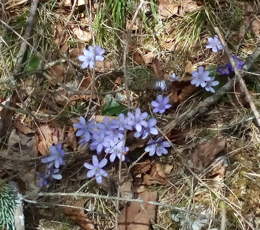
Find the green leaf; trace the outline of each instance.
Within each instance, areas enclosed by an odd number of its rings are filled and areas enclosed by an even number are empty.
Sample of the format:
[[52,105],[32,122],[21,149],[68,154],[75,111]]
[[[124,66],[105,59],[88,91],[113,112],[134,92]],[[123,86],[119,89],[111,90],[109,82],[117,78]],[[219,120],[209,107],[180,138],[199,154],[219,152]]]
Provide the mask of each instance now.
[[102,115],[112,116],[116,116],[127,111],[127,107],[119,103],[113,98],[112,98],[108,101],[107,101],[103,107],[102,111]]
[[30,56],[26,66],[25,69],[28,72],[33,72],[39,69],[40,65],[40,61],[41,61],[39,57],[35,55],[31,55],[33,56]]

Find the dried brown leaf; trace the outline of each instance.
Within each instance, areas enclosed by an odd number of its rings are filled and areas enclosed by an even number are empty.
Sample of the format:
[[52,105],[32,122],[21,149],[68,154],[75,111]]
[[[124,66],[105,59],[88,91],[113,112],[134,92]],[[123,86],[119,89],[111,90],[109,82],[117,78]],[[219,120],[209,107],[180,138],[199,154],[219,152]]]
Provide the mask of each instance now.
[[156,77],[160,79],[163,79],[164,77],[163,63],[156,58],[154,58],[152,62],[151,66]]
[[[119,218],[119,230],[149,230],[150,228],[150,224],[155,221],[156,211],[155,206],[150,204],[144,203],[140,204],[140,203],[131,202],[129,206],[127,206],[123,209]],[[141,199],[145,201],[156,201],[157,199],[157,192],[153,191],[154,192],[150,191],[147,190],[139,194],[138,199]]]
[[161,17],[166,18],[170,17],[174,15],[177,15],[178,13],[179,4],[175,2],[175,3],[171,0],[159,0],[158,2],[158,6],[159,14]]
[[62,83],[64,79],[66,71],[66,66],[63,64],[58,64],[54,66],[52,66],[48,71],[48,75],[51,77],[48,79],[51,84],[56,85],[58,83]]
[[193,168],[200,170],[201,170],[209,166],[219,153],[220,153],[225,150],[226,143],[224,139],[219,137],[216,137],[208,141],[202,143],[198,145],[194,151],[192,153],[191,158],[193,166]]
[[183,16],[187,13],[189,13],[199,9],[201,7],[199,2],[194,0],[177,1],[167,0],[159,0],[159,15],[164,18],[168,18],[174,16],[172,15]]
[[55,144],[62,143],[64,139],[64,133],[62,129],[60,128],[52,127],[49,125],[45,124],[38,127],[37,131],[38,135],[38,142],[37,147],[39,152],[43,155],[45,155],[49,153],[49,147],[53,144]]
[[170,100],[173,104],[177,105],[181,103],[191,96],[194,92],[198,90],[197,87],[194,86],[189,83],[191,82],[182,81],[180,82],[174,82],[172,85],[172,93],[170,96]]
[[20,132],[26,135],[31,134],[36,132],[29,127],[25,125],[27,124],[23,124],[20,120],[16,119],[14,123],[15,128]]
[[[162,185],[167,183],[167,175],[169,171],[171,171],[172,167],[170,169],[169,165],[167,168],[159,163],[154,163],[151,167],[151,172],[150,170],[149,174],[145,174],[143,178],[143,184],[146,185],[160,184]],[[166,173],[167,171],[167,174]]]
[[88,42],[92,39],[92,35],[90,31],[85,31],[78,27],[76,27],[72,29],[72,31],[77,38],[81,41],[84,42]]
[[[95,228],[93,222],[88,218],[83,209],[80,209],[68,207],[64,207],[63,210],[64,214],[68,217],[78,225],[84,230],[94,230]],[[81,207],[83,208],[84,206],[85,201],[83,200],[77,200],[79,201],[69,202],[71,203],[70,206]]]

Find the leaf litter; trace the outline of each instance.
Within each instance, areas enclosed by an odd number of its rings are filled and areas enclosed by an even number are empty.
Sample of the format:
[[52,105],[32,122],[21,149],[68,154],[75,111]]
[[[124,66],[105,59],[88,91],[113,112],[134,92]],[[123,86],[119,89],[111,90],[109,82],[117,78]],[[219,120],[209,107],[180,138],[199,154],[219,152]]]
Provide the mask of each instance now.
[[[146,229],[157,228],[177,229],[186,228],[195,230],[219,226],[220,212],[218,196],[227,198],[227,229],[246,229],[240,227],[247,225],[246,220],[259,227],[259,210],[252,210],[258,205],[257,176],[256,153],[259,147],[256,140],[249,137],[248,133],[259,136],[252,123],[242,123],[241,127],[245,134],[238,139],[234,134],[228,134],[221,129],[230,123],[228,116],[235,116],[238,120],[243,118],[243,114],[237,108],[232,108],[230,101],[223,99],[219,106],[230,106],[235,114],[224,114],[219,108],[215,108],[198,123],[189,122],[183,127],[176,127],[168,136],[175,146],[171,154],[164,158],[152,160],[146,156],[138,160],[125,181],[120,184],[118,178],[118,165],[107,169],[113,174],[113,182],[108,180],[109,185],[99,187],[85,180],[86,175],[77,161],[76,167],[70,164],[64,169],[65,175],[71,175],[63,181],[56,182],[46,190],[53,192],[78,191],[83,185],[85,193],[104,194],[117,194],[109,186],[116,190],[119,184],[120,197],[126,200],[135,198],[150,201],[165,202],[199,215],[192,215],[182,212],[174,213],[166,208],[145,203],[120,202],[121,210],[116,210],[116,205],[100,198],[93,199],[95,211],[102,214],[93,215],[85,212],[81,209],[65,208],[63,213],[83,229],[108,229],[107,225],[115,224],[115,215],[119,212],[119,229]],[[18,164],[7,159],[33,159],[49,154],[49,146],[63,142],[66,149],[73,152],[69,157],[79,153],[81,162],[89,160],[92,152],[83,147],[78,147],[75,131],[71,126],[75,117],[81,116],[102,121],[105,117],[116,116],[127,109],[126,99],[120,101],[111,93],[113,99],[111,103],[103,100],[103,91],[120,90],[125,86],[121,63],[122,50],[106,46],[107,61],[97,64],[96,73],[96,95],[75,95],[67,91],[68,88],[80,91],[88,90],[91,80],[89,72],[82,72],[77,68],[78,62],[77,57],[82,54],[82,49],[91,44],[90,25],[96,23],[95,18],[99,3],[95,3],[92,18],[87,18],[80,7],[85,5],[85,1],[77,1],[71,20],[67,25],[63,22],[72,10],[74,1],[59,1],[56,9],[48,8],[48,15],[56,18],[55,13],[63,18],[51,23],[51,45],[55,44],[57,51],[48,57],[59,58],[69,53],[69,61],[50,67],[47,72],[52,78],[44,82],[54,95],[48,95],[46,101],[53,97],[52,103],[57,104],[55,111],[60,112],[61,105],[66,113],[54,119],[57,122],[32,122],[30,118],[17,116],[13,123],[9,121],[9,130],[4,130],[4,136],[8,136],[7,142],[2,144],[9,150],[1,157],[6,158],[0,169],[0,175],[19,174],[28,192],[37,191],[34,180],[36,169],[34,164]],[[215,62],[219,57],[210,56],[198,47],[203,46],[204,36],[188,60],[178,59],[178,51],[174,49],[176,40],[163,34],[167,32],[167,23],[175,23],[187,14],[203,9],[204,5],[199,1],[169,1],[159,0],[158,7],[159,20],[150,7],[138,20],[148,19],[144,25],[131,28],[132,37],[138,34],[128,66],[129,75],[137,77],[132,81],[145,91],[143,95],[131,87],[129,91],[132,105],[142,106],[142,101],[146,102],[145,106],[149,109],[149,102],[155,98],[155,92],[138,81],[148,69],[156,79],[165,80],[170,72],[182,73],[180,81],[172,82],[164,94],[169,95],[174,108],[167,115],[158,117],[158,126],[162,127],[177,116],[177,112],[188,110],[190,105],[198,103],[198,97],[193,93],[200,91],[189,83],[193,67],[192,63],[206,64]],[[39,106],[26,89],[20,89],[25,90],[28,108],[46,114],[53,112],[49,105]],[[195,184],[193,178],[175,156],[177,152],[190,163],[190,167],[197,175],[207,179],[206,186],[198,180]],[[137,160],[145,146],[145,142],[136,143],[133,138],[129,144],[130,151],[129,156],[131,160]],[[30,57],[26,71],[30,72],[39,71],[41,64],[35,56]],[[255,16],[250,27],[254,35],[258,36],[258,17]],[[7,8],[28,7],[22,2],[8,1]],[[85,205],[86,199],[70,203],[82,209]],[[244,35],[241,37],[243,45],[253,47]],[[159,47],[158,40],[163,44],[166,36],[170,47]],[[241,210],[233,208],[237,206],[243,210],[243,217],[238,221],[237,214]],[[141,67],[140,76],[133,71],[137,65]],[[219,195],[214,197],[209,193],[208,186]],[[123,169],[131,165],[132,161],[122,164]],[[48,4],[44,1],[42,10],[47,10]],[[105,21],[104,26],[109,29],[110,21]],[[1,121],[7,118],[1,112]],[[219,5],[226,5],[225,1],[219,1]],[[18,100],[15,104],[21,107],[22,103]],[[190,136],[189,130],[193,130],[195,134]],[[42,34],[36,29],[36,36]],[[205,132],[195,133],[203,128]],[[230,157],[232,164],[226,164]],[[42,75],[35,73],[39,80]],[[208,30],[203,36],[210,35]],[[239,89],[235,89],[235,93],[240,93]],[[238,32],[231,29],[236,36]],[[228,188],[224,193],[222,188]],[[172,62],[177,63],[168,67]],[[50,218],[56,219],[56,215]]]

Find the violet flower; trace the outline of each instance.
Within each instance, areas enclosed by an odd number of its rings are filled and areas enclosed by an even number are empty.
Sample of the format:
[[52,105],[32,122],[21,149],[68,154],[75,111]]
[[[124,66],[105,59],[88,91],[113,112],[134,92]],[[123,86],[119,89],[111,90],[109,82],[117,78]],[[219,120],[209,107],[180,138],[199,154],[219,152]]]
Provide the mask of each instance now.
[[212,76],[211,80],[206,82],[206,87],[205,85],[204,89],[209,92],[215,93],[215,89],[213,87],[218,85],[219,83],[219,81],[215,81],[215,78],[213,77]]
[[156,119],[152,118],[147,121],[147,127],[145,127],[141,132],[137,132],[133,135],[137,138],[145,139],[146,138],[151,134],[153,135],[157,135],[159,133],[156,127],[156,123],[157,123]]
[[109,156],[110,162],[114,162],[116,158],[117,158],[122,161],[125,161],[125,153],[129,151],[129,148],[125,146],[125,140],[120,140],[120,141],[112,145],[111,144],[109,148],[106,148],[105,152],[109,154],[110,154],[110,158]]
[[53,166],[57,169],[58,167],[59,169],[61,165],[64,165],[64,157],[65,153],[63,149],[61,144],[57,144],[50,147],[50,154],[47,156],[41,159],[41,162],[47,164],[48,164],[48,168],[51,168]]
[[[234,71],[234,70],[231,64],[229,63],[223,66],[221,66],[217,68],[217,72],[222,75],[229,75],[233,73]],[[245,62],[238,57],[234,55],[232,57],[236,65],[236,67],[238,70],[242,70],[244,65],[245,65]]]
[[212,37],[208,38],[208,45],[207,43],[206,48],[208,48],[212,49],[213,52],[217,52],[223,50],[223,48],[224,48],[219,39],[218,36],[215,35],[215,36],[211,38]]
[[155,140],[151,139],[150,139],[145,149],[145,152],[148,152],[150,157],[155,155],[160,156],[168,154],[168,152],[167,148],[169,148],[171,146],[169,142],[165,140],[162,139],[162,137],[160,137]]
[[87,178],[95,177],[97,183],[100,184],[102,183],[103,177],[107,177],[108,175],[108,173],[102,168],[105,167],[107,163],[107,159],[102,159],[99,163],[99,161],[96,155],[93,155],[92,158],[92,164],[86,163],[84,163],[84,167],[90,170],[87,173]]
[[128,112],[127,116],[128,124],[132,126],[137,132],[141,132],[143,128],[147,127],[147,122],[146,120],[148,116],[148,113],[146,112],[142,113],[140,109],[141,108],[137,108],[136,110],[132,112]]
[[199,86],[204,87],[206,86],[206,82],[211,80],[211,77],[209,75],[209,71],[206,71],[203,66],[199,66],[197,71],[193,71],[192,73],[192,77],[191,84],[196,86],[197,87]]
[[83,69],[89,68],[92,69],[94,68],[97,61],[103,61],[104,59],[103,54],[104,56],[105,50],[99,46],[89,46],[88,49],[83,49],[83,55],[81,55],[77,58],[82,62],[81,67]]
[[151,104],[153,108],[153,112],[156,113],[161,113],[161,114],[165,112],[165,111],[171,107],[171,105],[167,103],[169,103],[169,98],[167,96],[163,97],[162,95],[158,95],[155,101],[152,101]]
[[174,73],[173,73],[168,76],[168,77],[171,82],[179,81],[181,79]]

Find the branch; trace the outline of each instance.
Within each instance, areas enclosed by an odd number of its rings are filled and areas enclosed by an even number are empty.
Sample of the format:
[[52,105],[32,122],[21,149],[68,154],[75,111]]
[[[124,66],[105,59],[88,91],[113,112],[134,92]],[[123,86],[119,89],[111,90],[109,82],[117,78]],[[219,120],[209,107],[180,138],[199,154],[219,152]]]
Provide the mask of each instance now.
[[28,17],[27,24],[24,35],[24,39],[20,47],[20,49],[16,57],[16,62],[14,71],[14,75],[19,72],[20,72],[22,62],[27,49],[28,43],[27,39],[28,40],[30,38],[32,31],[34,20],[36,13],[39,1],[40,0],[32,0],[32,1],[29,18]]
[[231,64],[234,70],[236,76],[240,85],[242,91],[245,95],[245,97],[250,106],[251,109],[255,117],[256,124],[260,129],[260,115],[253,101],[251,96],[243,79],[241,74],[237,68],[234,59],[232,58],[232,54],[228,48],[226,43],[218,27],[214,27],[214,29],[220,39],[222,44],[223,44],[225,52],[228,57]]
[[[163,133],[167,134],[175,127],[179,124],[189,120],[193,119],[202,114],[208,111],[210,107],[211,106],[217,103],[221,98],[224,95],[228,92],[231,91],[234,84],[235,80],[236,79],[232,78],[224,85],[220,88],[219,88],[217,92],[211,96],[208,97],[202,101],[194,108],[186,113],[183,114],[179,117],[171,122],[163,128]],[[260,47],[257,47],[253,54],[248,57],[247,61],[244,67],[244,70],[248,71],[252,66],[255,61],[260,55]]]

